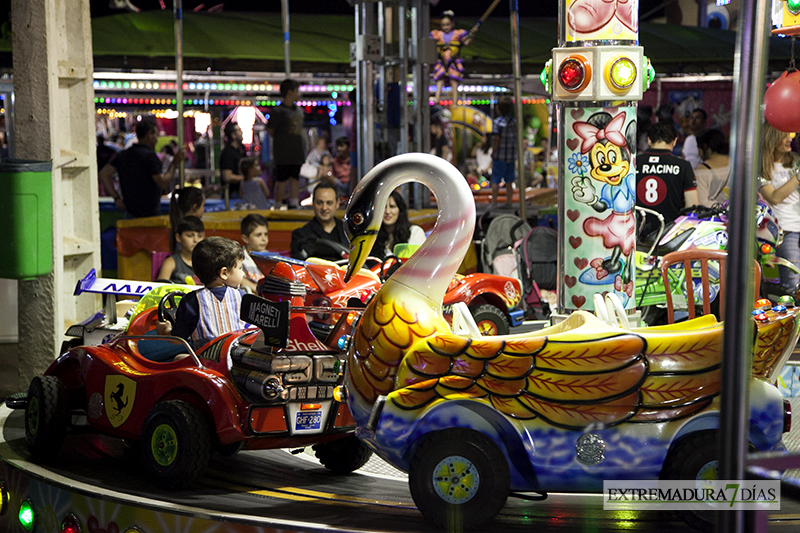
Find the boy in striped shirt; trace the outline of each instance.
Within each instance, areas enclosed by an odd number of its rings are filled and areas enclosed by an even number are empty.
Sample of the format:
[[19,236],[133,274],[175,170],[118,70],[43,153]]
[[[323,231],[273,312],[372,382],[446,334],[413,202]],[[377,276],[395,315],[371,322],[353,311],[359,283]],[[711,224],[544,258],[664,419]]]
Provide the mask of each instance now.
[[192,253],[192,261],[195,274],[205,286],[183,297],[178,307],[174,327],[167,322],[158,322],[157,329],[159,335],[174,335],[186,339],[194,347],[199,347],[222,334],[247,327],[246,323],[239,318],[243,291],[238,288],[244,278],[243,266],[244,254],[242,246],[230,239],[219,237],[210,237],[198,243]]

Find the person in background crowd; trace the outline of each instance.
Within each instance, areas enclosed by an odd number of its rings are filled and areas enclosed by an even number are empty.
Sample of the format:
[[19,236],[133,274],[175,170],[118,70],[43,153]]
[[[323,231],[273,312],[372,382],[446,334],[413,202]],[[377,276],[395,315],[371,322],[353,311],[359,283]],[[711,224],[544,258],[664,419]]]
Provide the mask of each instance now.
[[338,190],[339,183],[333,175],[332,168],[332,159],[330,154],[324,154],[320,161],[316,178],[316,180],[327,181],[336,185]]
[[[160,161],[154,150],[158,136],[156,125],[149,121],[139,121],[136,126],[137,143],[116,155],[100,172],[100,179],[107,193],[114,198],[117,208],[125,211],[125,218],[134,218],[160,215],[160,200],[163,193],[168,187],[178,165],[186,157],[183,150],[178,151],[168,169],[164,172]],[[115,173],[119,175],[120,193],[115,190],[113,179]]]
[[165,171],[168,168],[171,162],[174,157],[175,151],[177,147],[177,144],[174,140],[162,146],[161,150],[158,155],[162,162],[162,167]]
[[228,122],[225,126],[224,131],[227,143],[220,155],[219,167],[223,184],[230,186],[233,185],[230,190],[232,194],[239,195],[239,185],[244,179],[239,170],[239,163],[245,152],[242,143],[242,131],[236,122]]
[[261,169],[258,158],[252,157],[241,158],[240,165],[240,173],[244,176],[244,180],[241,184],[241,199],[243,203],[252,205],[256,209],[269,209],[269,204],[267,199],[269,192],[263,179],[260,177]]
[[[97,166],[98,170],[102,170],[109,161],[115,157],[119,150],[111,147],[106,143],[103,134],[97,134],[96,139],[96,152]],[[99,196],[107,196],[102,182],[99,182]]]
[[382,259],[392,254],[396,244],[406,243],[413,244],[422,244],[426,238],[424,230],[419,226],[411,224],[408,217],[408,207],[399,190],[394,190],[391,194],[386,206],[382,224],[373,247],[373,253]]
[[517,157],[516,130],[516,121],[514,117],[512,100],[510,96],[502,96],[498,101],[497,107],[499,115],[493,123],[492,176],[491,184],[492,194],[492,207],[497,205],[500,181],[504,181],[506,190],[506,207],[512,207],[513,185],[515,177],[515,165]]
[[[685,160],[672,154],[677,141],[677,132],[670,122],[657,122],[649,131],[650,148],[636,157],[636,203],[661,213],[667,224],[676,219],[682,208],[698,204],[695,176],[690,164]],[[641,236],[648,235],[659,228],[659,223],[655,216],[648,215],[642,228]]]
[[201,188],[191,187],[177,188],[171,194],[169,215],[171,231],[170,240],[170,252],[175,253],[177,251],[177,242],[175,238],[175,234],[178,224],[184,217],[191,216],[202,218],[205,211],[205,197]]
[[351,160],[350,141],[348,137],[344,136],[338,138],[335,143],[336,151],[336,155],[332,161],[332,166],[331,168],[333,176],[337,179],[339,186],[339,194],[343,196],[350,197]]
[[318,137],[314,148],[307,155],[305,162],[314,166],[318,167],[324,155],[330,155],[328,148],[328,141],[327,136],[323,134]]
[[299,203],[299,183],[300,169],[305,159],[304,139],[303,134],[304,113],[303,109],[295,104],[299,96],[299,83],[292,79],[286,79],[280,84],[281,101],[280,105],[272,109],[267,129],[273,140],[273,147],[272,154],[275,167],[274,179],[275,183],[274,198],[276,206],[280,207],[284,200],[287,181],[289,194],[288,203],[290,208],[297,208]]
[[[341,107],[342,111],[342,123],[348,140],[350,172],[350,183],[356,183],[359,175],[358,148],[358,138],[357,103],[357,95],[354,90],[347,94],[350,105]],[[346,196],[350,195],[349,189]]]
[[[761,148],[762,160],[758,186],[760,194],[770,205],[779,222],[784,234],[784,241],[777,250],[777,255],[791,262],[796,266],[800,266],[800,192],[797,187],[800,183],[800,176],[797,169],[798,157],[791,152],[791,143],[795,133],[788,133],[777,130],[766,121],[761,125]],[[779,266],[780,284],[792,291],[800,279],[800,275],[794,273],[785,267]]]
[[180,251],[171,255],[164,260],[157,276],[157,280],[167,280],[172,283],[185,284],[195,284],[192,257],[192,253],[196,245],[205,238],[204,226],[201,220],[194,216],[186,216],[179,222],[175,231],[175,238],[180,246]]
[[97,158],[97,168],[102,170],[105,166],[119,151],[115,146],[113,147],[108,144],[102,134],[98,134],[96,138]]
[[475,145],[472,152],[472,156],[476,158],[476,170],[478,175],[490,180],[492,171],[492,163],[493,143],[491,138],[487,134],[483,134],[480,142]]
[[685,138],[682,150],[683,156],[695,169],[701,163],[702,159],[698,149],[697,137],[705,131],[706,127],[707,113],[702,109],[698,108],[693,110],[689,117],[689,130],[692,133]]
[[334,217],[338,206],[338,192],[335,184],[326,182],[320,182],[312,193],[314,218],[303,226],[292,231],[291,240],[291,257],[298,259],[305,259],[310,256],[320,257],[324,259],[337,260],[343,258],[336,254],[327,254],[314,253],[313,246],[320,240],[331,241],[349,249],[349,241],[345,234],[342,221]]
[[708,207],[724,202],[727,198],[724,187],[727,187],[730,169],[729,164],[729,144],[726,136],[719,129],[710,129],[701,134],[697,140],[699,152],[703,160],[695,169],[698,199],[699,204]]
[[458,105],[458,84],[462,81],[464,69],[460,55],[460,51],[463,46],[467,46],[471,43],[472,37],[467,30],[455,29],[454,14],[453,10],[445,10],[440,20],[440,29],[430,31],[430,37],[436,41],[439,58],[433,69],[433,78],[436,83],[435,103],[438,105],[445,80],[449,80],[451,91],[450,95],[454,105]]
[[430,132],[433,137],[432,148],[432,153],[450,163],[452,159],[452,155],[448,141],[441,124],[437,121],[432,121],[430,125]]
[[648,133],[653,124],[652,120],[653,110],[652,106],[646,105],[641,105],[637,107],[637,142],[636,147],[637,151],[637,155],[646,151],[649,147],[649,142],[647,136]]
[[265,252],[269,243],[268,230],[268,221],[264,216],[253,213],[244,217],[241,223],[241,236],[245,250],[243,266],[245,278],[242,282],[242,286],[249,292],[256,293],[258,283],[264,276],[249,253],[258,252]]

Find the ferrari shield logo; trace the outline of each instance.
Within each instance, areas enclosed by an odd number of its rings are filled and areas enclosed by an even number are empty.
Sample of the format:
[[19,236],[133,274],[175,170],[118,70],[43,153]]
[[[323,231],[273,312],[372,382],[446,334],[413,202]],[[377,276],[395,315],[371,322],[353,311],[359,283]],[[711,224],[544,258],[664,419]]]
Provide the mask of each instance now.
[[104,399],[105,413],[112,427],[116,428],[123,424],[128,418],[132,410],[134,404],[136,391],[136,382],[127,377],[118,375],[108,375],[105,380]]

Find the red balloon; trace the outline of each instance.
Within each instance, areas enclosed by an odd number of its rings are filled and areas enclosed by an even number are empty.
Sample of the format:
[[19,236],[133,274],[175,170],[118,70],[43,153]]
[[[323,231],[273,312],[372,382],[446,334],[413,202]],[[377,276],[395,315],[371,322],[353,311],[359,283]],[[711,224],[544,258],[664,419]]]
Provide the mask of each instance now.
[[800,132],[800,71],[795,70],[790,72],[786,71],[767,89],[764,96],[765,110],[765,117],[768,123],[780,131],[789,132]]

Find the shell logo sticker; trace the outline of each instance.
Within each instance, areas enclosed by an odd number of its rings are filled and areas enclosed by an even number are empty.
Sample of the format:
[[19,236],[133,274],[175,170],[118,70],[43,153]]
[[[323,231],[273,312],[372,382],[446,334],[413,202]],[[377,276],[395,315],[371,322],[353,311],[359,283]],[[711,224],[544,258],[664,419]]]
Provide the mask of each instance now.
[[105,385],[103,398],[106,415],[112,427],[116,428],[122,425],[128,418],[132,411],[135,399],[136,389],[136,382],[127,377],[118,375],[107,375],[105,381]]

